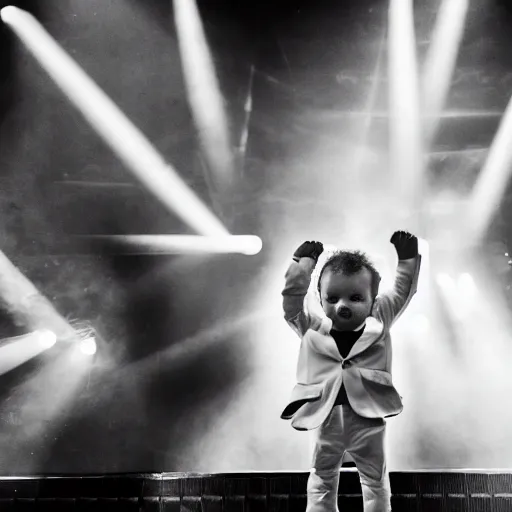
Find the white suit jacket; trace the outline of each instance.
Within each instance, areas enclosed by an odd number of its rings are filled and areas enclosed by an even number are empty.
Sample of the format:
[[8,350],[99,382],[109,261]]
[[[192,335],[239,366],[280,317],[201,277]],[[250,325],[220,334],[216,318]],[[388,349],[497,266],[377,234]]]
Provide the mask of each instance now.
[[416,291],[421,261],[421,255],[411,259],[399,261],[394,286],[391,291],[377,296],[371,316],[367,318],[365,330],[345,359],[340,354],[331,333],[332,322],[324,313],[317,292],[310,288],[311,277],[316,262],[310,258],[302,258],[297,262],[292,262],[286,274],[286,283],[283,292],[283,306],[286,320],[301,339],[297,370],[297,383],[293,390],[289,403],[281,415],[282,419],[292,419],[292,426],[298,430],[311,430],[319,427],[325,420],[332,409],[342,383],[344,383],[350,405],[358,415],[369,418],[382,418],[399,414],[403,408],[401,397],[393,386],[391,373],[392,355],[390,328],[405,309]]

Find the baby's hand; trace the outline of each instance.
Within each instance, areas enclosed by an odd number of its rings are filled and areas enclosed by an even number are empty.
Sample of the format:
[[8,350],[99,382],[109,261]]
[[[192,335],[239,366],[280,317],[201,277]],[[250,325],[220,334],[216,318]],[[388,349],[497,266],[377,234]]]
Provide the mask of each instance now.
[[321,242],[311,241],[305,241],[295,252],[293,258],[296,261],[303,257],[308,257],[318,261],[319,256],[323,253],[323,245]]
[[390,242],[394,245],[398,255],[399,260],[403,260],[413,258],[418,255],[418,241],[417,237],[405,231],[396,231],[391,238]]

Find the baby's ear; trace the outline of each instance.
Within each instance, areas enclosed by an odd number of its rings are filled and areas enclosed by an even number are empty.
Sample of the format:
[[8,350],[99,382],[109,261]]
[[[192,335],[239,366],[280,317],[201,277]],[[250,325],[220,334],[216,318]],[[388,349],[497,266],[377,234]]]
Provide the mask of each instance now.
[[369,316],[375,316],[377,308],[378,308],[378,296],[376,296],[373,302],[371,310]]
[[379,275],[375,275],[374,277],[374,281],[372,284],[372,293],[374,300],[375,300],[378,295],[381,281],[381,276]]

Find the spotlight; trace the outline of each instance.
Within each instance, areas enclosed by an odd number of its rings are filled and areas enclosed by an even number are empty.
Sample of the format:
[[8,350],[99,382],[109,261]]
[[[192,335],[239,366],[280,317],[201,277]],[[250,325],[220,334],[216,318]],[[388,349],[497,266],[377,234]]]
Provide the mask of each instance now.
[[260,238],[256,236],[248,236],[246,237],[246,241],[245,250],[242,252],[247,255],[255,255],[259,253],[262,249],[263,245],[261,238]]
[[16,8],[12,6],[6,6],[0,10],[1,17],[4,22],[7,23],[11,22],[14,17],[15,19],[16,13]]
[[88,355],[94,355],[96,352],[97,347],[96,346],[96,342],[94,337],[93,337],[80,341],[80,350],[83,354]]
[[90,321],[86,320],[72,319],[69,322],[75,330],[75,334],[77,338],[77,342],[79,343],[79,349],[82,354],[89,355],[93,355],[97,352],[96,337],[96,332]]
[[55,333],[51,331],[46,329],[42,329],[35,332],[38,338],[38,340],[41,346],[47,349],[51,348],[57,341],[57,337]]

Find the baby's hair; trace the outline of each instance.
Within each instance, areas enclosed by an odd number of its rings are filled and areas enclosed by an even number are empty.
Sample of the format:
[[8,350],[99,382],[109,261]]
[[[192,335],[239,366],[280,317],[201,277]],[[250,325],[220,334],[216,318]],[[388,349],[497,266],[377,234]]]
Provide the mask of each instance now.
[[370,272],[372,279],[372,299],[375,299],[378,293],[381,276],[372,263],[366,254],[360,251],[336,251],[327,261],[321,270],[318,282],[318,290],[320,294],[321,277],[326,269],[330,269],[335,274],[340,274],[351,275],[356,274],[365,268]]

